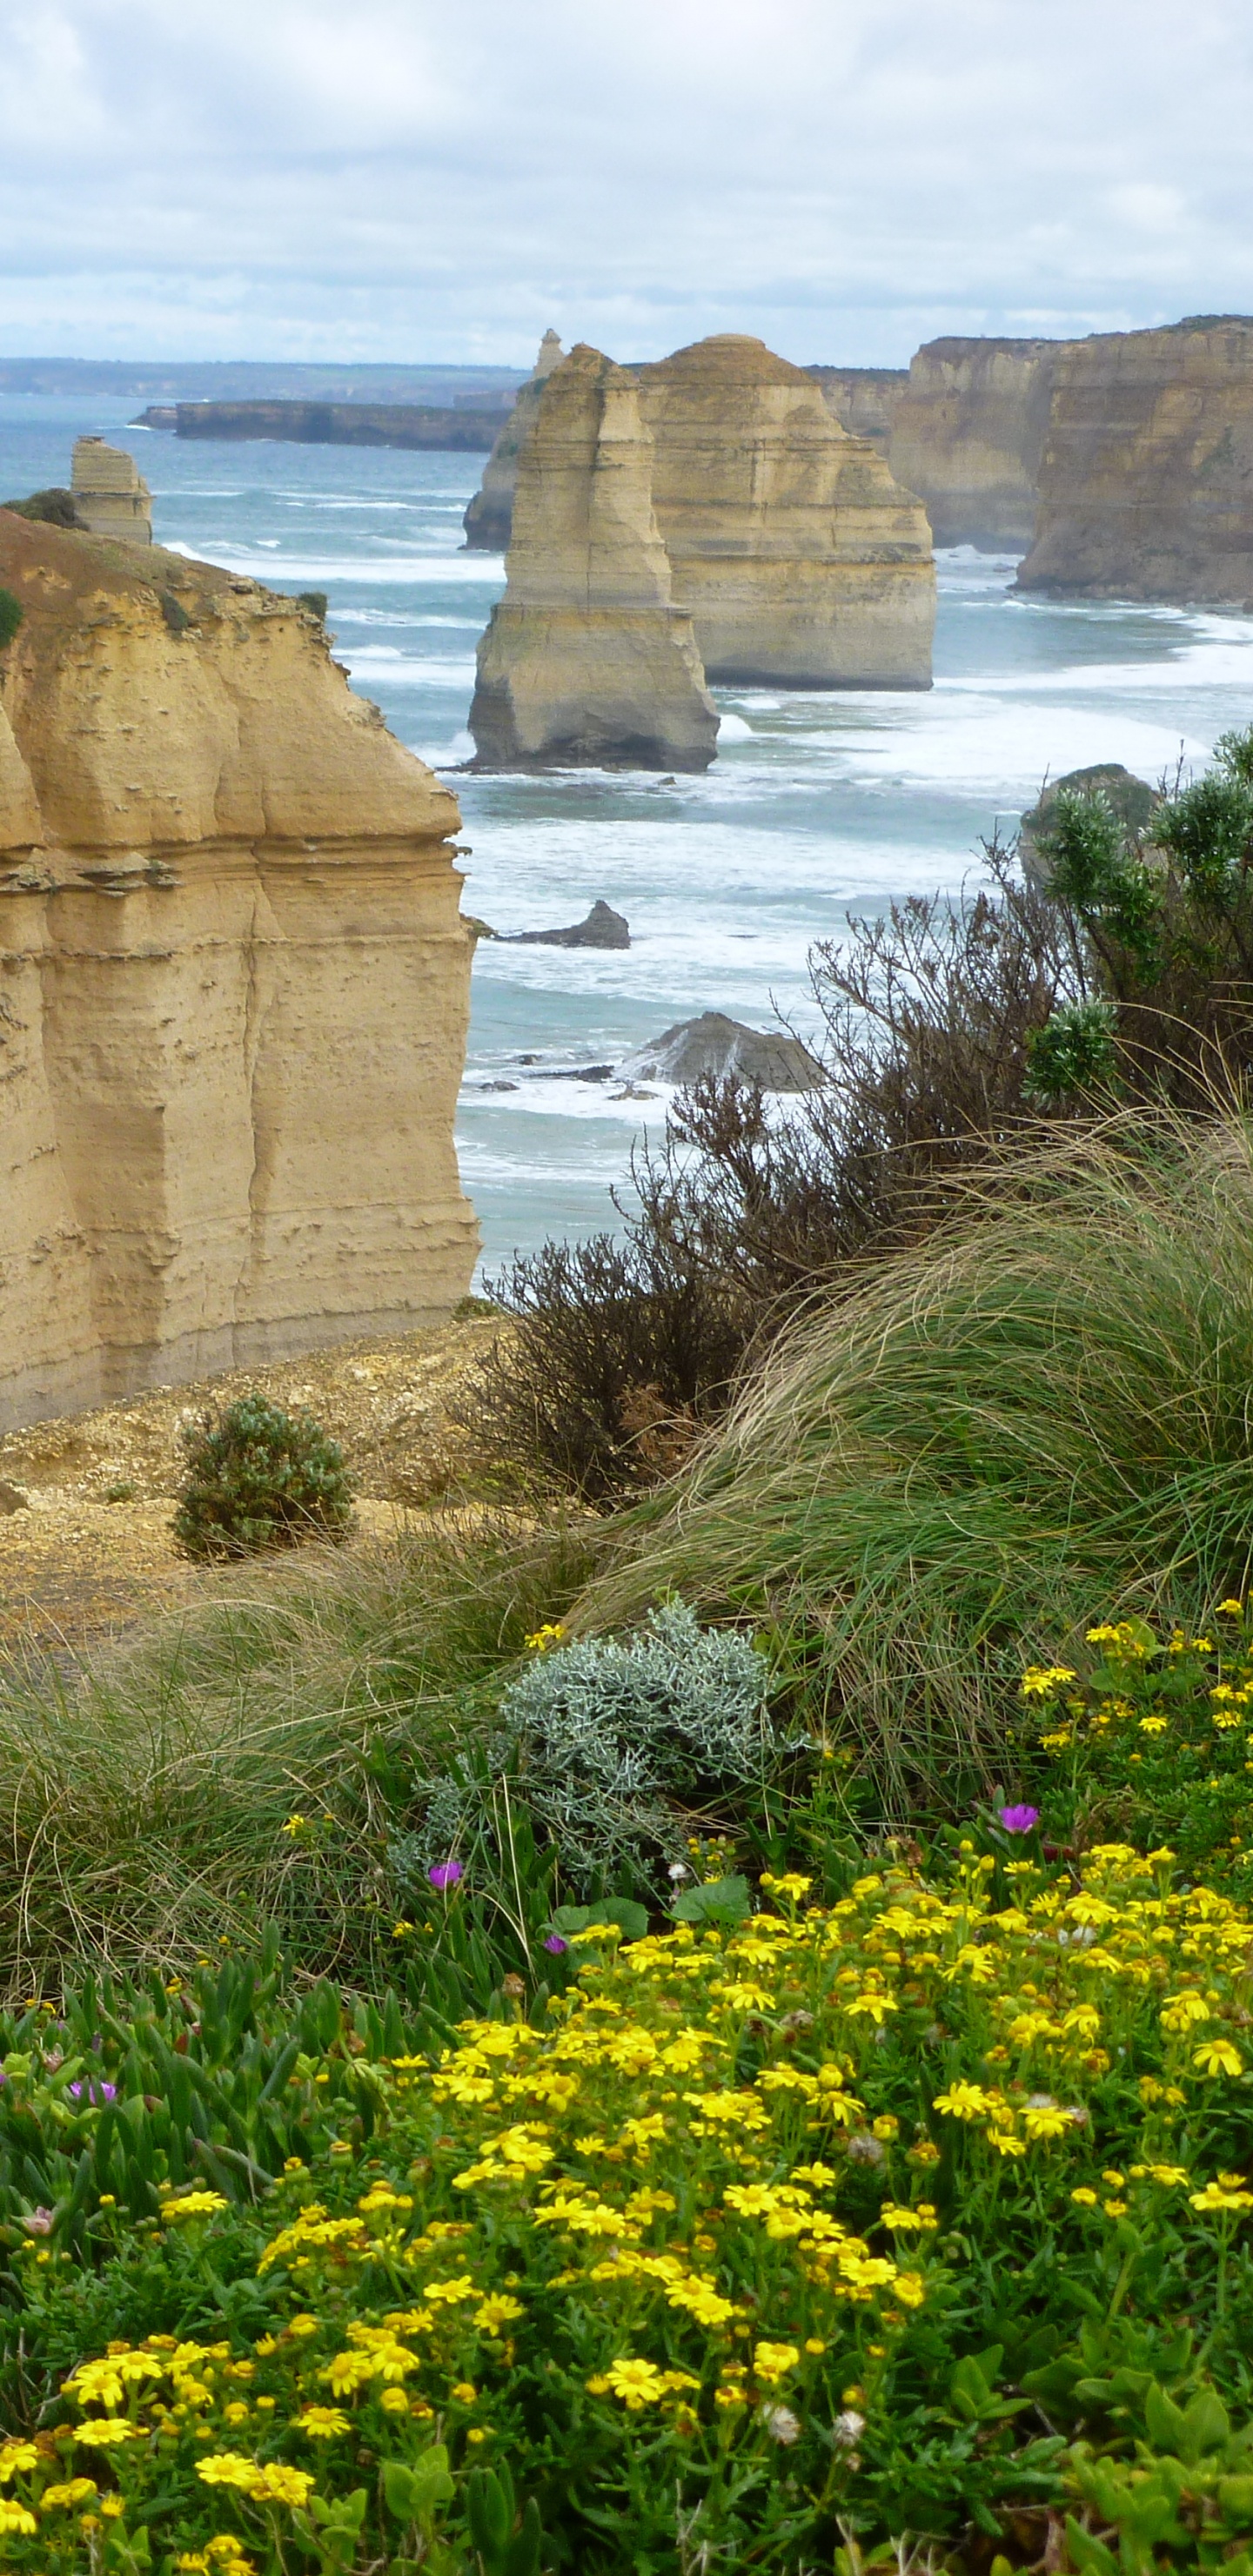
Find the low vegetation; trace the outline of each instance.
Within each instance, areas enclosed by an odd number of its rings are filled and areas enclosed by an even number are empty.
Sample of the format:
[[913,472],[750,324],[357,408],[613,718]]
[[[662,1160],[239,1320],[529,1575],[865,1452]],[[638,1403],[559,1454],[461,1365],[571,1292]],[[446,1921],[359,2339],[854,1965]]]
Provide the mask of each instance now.
[[1239,741],[1132,839],[1097,799],[1055,799],[1043,891],[993,857],[993,889],[954,911],[913,905],[817,968],[835,1037],[831,1081],[788,1121],[717,1085],[686,1101],[625,1241],[549,1253],[514,1274],[512,1332],[469,1405],[505,1499],[428,1511],[394,1546],[339,1548],[351,1503],[343,1460],[316,1427],[248,1397],[195,1436],[183,1543],[241,1559],[229,1586],[90,1668],[0,1682],[0,1784],[11,1862],[0,1896],[0,2565],[81,2576],[709,2576],[717,2567],[839,2576],[1253,2576],[1253,1460],[1253,1121],[1244,1098],[1253,745]]
[[1217,1100],[1241,1099],[1253,1062],[1253,731],[1223,738],[1208,773],[1165,790],[1137,829],[1101,793],[1057,792],[1031,880],[997,844],[987,848],[984,882],[960,901],[912,899],[813,952],[825,1082],[785,1111],[735,1082],[702,1082],[676,1104],[662,1153],[636,1170],[620,1237],[571,1248],[553,1245],[515,1263],[495,1291],[518,1322],[468,1398],[465,1418],[515,1465],[605,1508],[666,1477],[797,1313],[855,1287],[865,1261],[920,1243],[992,1157],[1036,1151],[1047,1137],[1118,1109],[1168,1106],[1207,1119]]
[[305,1409],[295,1415],[255,1394],[230,1403],[217,1417],[210,1413],[184,1432],[185,1475],[172,1527],[186,1553],[195,1558],[239,1557],[315,1537],[342,1539],[350,1527],[352,1495],[341,1451]]

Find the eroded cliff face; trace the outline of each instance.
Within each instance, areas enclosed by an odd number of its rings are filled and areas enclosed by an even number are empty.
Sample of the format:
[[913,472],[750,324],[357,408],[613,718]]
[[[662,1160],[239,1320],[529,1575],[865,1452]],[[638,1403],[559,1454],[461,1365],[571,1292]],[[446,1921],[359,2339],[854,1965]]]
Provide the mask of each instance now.
[[510,542],[513,506],[521,448],[536,418],[544,385],[563,355],[559,335],[551,328],[545,332],[530,379],[520,388],[515,405],[497,436],[485,466],[480,487],[472,497],[462,518],[467,549],[506,552]]
[[654,440],[653,499],[678,602],[690,611],[708,678],[796,686],[929,687],[936,584],[930,531],[921,504],[901,486],[871,442],[844,433],[813,378],[745,336],[714,336],[639,372],[641,408]]
[[0,515],[0,581],[22,601],[25,622],[0,665],[0,1152],[6,1222],[0,1248],[0,1426],[365,1332],[399,1330],[448,1309],[469,1283],[477,1231],[458,1179],[451,1132],[467,1020],[470,949],[448,837],[459,821],[456,803],[348,689],[316,622],[294,602],[209,567]]
[[477,681],[469,722],[481,768],[606,763],[693,771],[707,766],[716,748],[717,718],[696,650],[690,618],[672,604],[670,570],[651,502],[652,450],[632,376],[583,343],[549,374],[520,457],[504,595],[478,648]]
[[908,384],[908,369],[876,369],[816,364],[805,367],[804,373],[820,385],[825,400],[834,417],[850,435],[869,439],[881,454],[888,457],[894,420]]
[[1029,547],[1035,524],[1041,454],[1048,423],[1054,371],[1067,343],[1038,340],[945,338],[924,345],[912,359],[907,383],[894,408],[888,452],[892,469],[925,503],[937,545],[970,544],[989,551]]
[[1241,604],[1253,600],[1253,319],[1227,318],[1149,331],[1099,336],[1067,346],[1058,357],[1050,418],[1040,468],[1040,504],[1034,544],[1017,577],[1022,588],[1062,594]]

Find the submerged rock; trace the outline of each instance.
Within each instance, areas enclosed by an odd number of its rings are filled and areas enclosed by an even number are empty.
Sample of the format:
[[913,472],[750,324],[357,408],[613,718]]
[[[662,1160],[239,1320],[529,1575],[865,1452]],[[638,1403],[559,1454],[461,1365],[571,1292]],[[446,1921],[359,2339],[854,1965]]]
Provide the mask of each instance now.
[[614,910],[602,899],[597,899],[581,923],[561,928],[535,930],[512,934],[495,934],[503,944],[543,944],[567,948],[626,949],[631,945],[629,927],[626,918]]
[[719,334],[639,370],[641,406],[654,440],[653,501],[671,567],[675,598],[690,610],[706,674],[713,680],[804,687],[930,687],[936,574],[930,529],[921,503],[900,485],[871,439],[848,436],[828,406],[819,383],[751,337]]
[[596,350],[581,344],[549,374],[520,460],[505,592],[478,647],[477,683],[469,719],[479,769],[562,766],[617,766],[702,771],[715,755],[718,720],[697,653],[690,617],[672,603],[670,572],[651,503],[651,447],[633,378]]
[[703,1077],[731,1077],[766,1091],[797,1093],[816,1088],[823,1079],[821,1067],[801,1041],[783,1031],[761,1031],[721,1013],[710,1011],[672,1026],[653,1041],[633,1051],[618,1065],[619,1076],[626,1082],[659,1080],[687,1085]]

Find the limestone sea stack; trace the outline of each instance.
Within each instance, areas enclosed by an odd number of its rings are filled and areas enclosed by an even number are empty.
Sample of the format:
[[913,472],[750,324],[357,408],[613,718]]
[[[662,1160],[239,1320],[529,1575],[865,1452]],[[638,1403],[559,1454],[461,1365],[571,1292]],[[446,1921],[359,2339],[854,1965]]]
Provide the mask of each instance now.
[[496,439],[486,463],[479,489],[468,504],[463,521],[467,549],[506,552],[510,541],[513,504],[520,451],[537,413],[543,386],[563,355],[559,335],[551,328],[545,331],[531,376],[520,389],[514,405]]
[[912,358],[907,382],[893,409],[888,453],[893,471],[925,502],[937,546],[968,544],[981,549],[1023,551],[1031,544],[1035,523],[1041,455],[1048,423],[1055,368],[1067,344],[1047,340],[942,338],[925,345]]
[[113,448],[98,436],[81,436],[74,445],[72,464],[72,495],[78,527],[93,534],[144,546],[152,543],[151,492],[128,452]]
[[707,767],[716,750],[717,714],[707,690],[689,616],[672,603],[670,571],[651,500],[652,443],[641,419],[637,387],[630,374],[582,343],[548,375],[519,464],[505,592],[478,647],[477,683],[469,719],[478,768],[605,765],[693,771]]
[[698,647],[709,679],[803,687],[929,687],[936,577],[930,531],[922,505],[900,485],[869,439],[849,437],[828,408],[820,383],[752,338],[720,334],[638,370],[642,411],[654,439],[653,502],[671,566],[676,601],[691,612]]
[[315,617],[294,600],[176,555],[59,530],[0,510],[0,583],[20,601],[24,618],[0,665],[0,1427],[367,1332],[400,1331],[448,1310],[469,1285],[477,1231],[456,1170],[452,1126],[467,1020],[470,951],[449,835],[459,824],[455,801],[348,688]]
[[1020,588],[1063,595],[1242,605],[1253,599],[1253,318],[1196,319],[1162,329],[1098,336],[1066,346],[1058,358],[1048,433],[1041,461],[1039,514],[1033,547],[1018,574]]

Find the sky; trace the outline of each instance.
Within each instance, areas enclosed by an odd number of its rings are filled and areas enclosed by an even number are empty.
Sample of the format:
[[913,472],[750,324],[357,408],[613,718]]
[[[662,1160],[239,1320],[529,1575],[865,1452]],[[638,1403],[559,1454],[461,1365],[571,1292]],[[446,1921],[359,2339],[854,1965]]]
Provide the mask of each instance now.
[[547,324],[629,359],[654,357],[715,330],[753,331],[794,361],[903,365],[921,340],[944,332],[1070,335],[1253,307],[1253,11],[1245,0],[715,0],[184,0],[0,0],[0,354],[528,364]]

